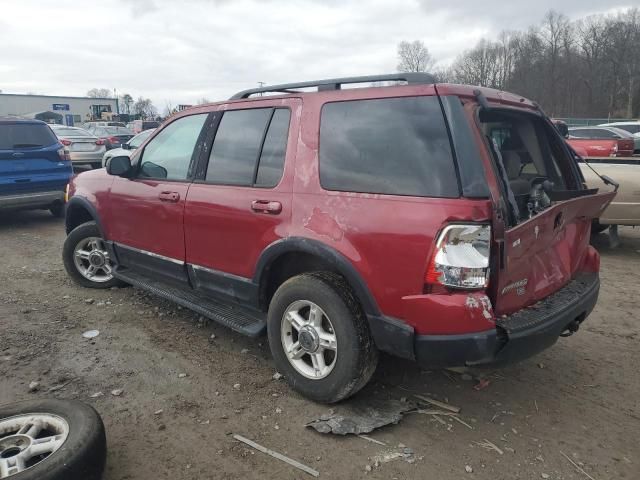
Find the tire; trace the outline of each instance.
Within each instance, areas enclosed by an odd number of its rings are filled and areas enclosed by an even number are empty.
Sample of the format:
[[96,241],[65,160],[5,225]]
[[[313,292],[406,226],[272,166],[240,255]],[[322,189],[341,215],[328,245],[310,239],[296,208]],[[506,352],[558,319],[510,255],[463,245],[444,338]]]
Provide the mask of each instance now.
[[[62,255],[65,268],[70,277],[77,283],[82,286],[88,288],[105,289],[117,286],[121,286],[125,285],[123,282],[113,277],[105,280],[104,277],[108,277],[106,270],[100,269],[101,274],[95,276],[93,280],[82,274],[75,262],[75,254],[76,248],[82,242],[91,238],[101,239],[102,237],[96,222],[91,221],[80,225],[70,232],[64,242]],[[109,257],[103,255],[104,259]],[[107,249],[100,249],[101,252]]]
[[[99,480],[104,469],[106,457],[106,440],[103,422],[95,410],[89,405],[76,401],[47,399],[41,400],[29,401],[0,406],[0,423],[13,421],[19,425],[28,423],[28,414],[45,415],[49,418],[55,418],[58,423],[66,424],[62,431],[50,426],[33,435],[33,438],[41,438],[55,435],[60,431],[66,432],[66,439],[51,453],[45,456],[34,456],[29,462],[41,461],[31,465],[26,464],[27,468],[7,476],[11,480]],[[18,452],[19,448],[24,448],[18,455],[27,456],[29,451],[23,446],[32,442],[22,437],[9,438],[9,432],[0,433],[0,446],[4,441],[4,448],[0,448],[0,457],[0,461],[10,462],[9,456]],[[0,477],[5,473],[0,466]],[[14,447],[19,442],[23,447]]]
[[65,217],[66,209],[66,205],[63,203],[54,203],[54,204],[50,206],[49,210],[54,217],[59,218],[63,218]]
[[[352,290],[341,276],[329,272],[315,272],[296,276],[283,283],[274,294],[269,307],[267,323],[269,344],[277,370],[284,375],[287,381],[292,388],[307,398],[320,403],[335,403],[356,393],[369,381],[377,366],[378,352],[371,337],[365,315]],[[300,364],[305,372],[311,370],[317,373],[316,364],[307,352],[301,360],[290,360],[285,350],[285,341],[301,344],[309,342],[303,339],[302,330],[289,330],[289,324],[284,317],[286,312],[295,311],[298,304],[314,303],[321,311],[324,326],[318,330],[323,336],[327,334],[335,338],[335,357],[332,351],[321,349],[314,353],[322,352],[323,364],[332,365],[328,374],[319,378],[311,378],[300,371]],[[304,307],[299,311],[304,316]],[[304,361],[306,365],[302,365],[299,361]]]

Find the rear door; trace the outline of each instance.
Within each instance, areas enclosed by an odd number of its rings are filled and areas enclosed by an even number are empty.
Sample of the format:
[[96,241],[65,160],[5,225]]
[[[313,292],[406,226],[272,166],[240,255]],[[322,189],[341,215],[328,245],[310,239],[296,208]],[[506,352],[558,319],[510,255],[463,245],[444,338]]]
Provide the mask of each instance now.
[[62,147],[57,138],[46,124],[39,122],[16,122],[0,122],[0,195],[6,195],[25,194],[23,193],[63,190],[68,182],[71,175],[71,169],[70,162],[61,158],[58,152]]
[[244,296],[235,288],[253,275],[259,255],[268,245],[286,234],[291,214],[291,178],[301,103],[300,99],[253,101],[249,110],[245,104],[233,104],[217,113],[219,122],[210,152],[203,160],[204,168],[199,179],[190,187],[185,213],[186,260],[192,268],[192,273],[196,288],[238,297]]
[[134,158],[136,172],[133,178],[115,177],[110,194],[110,214],[107,226],[107,237],[114,242],[119,265],[153,278],[187,283],[187,278],[184,266],[185,252],[183,221],[184,207],[192,177],[192,167],[202,145],[201,135],[208,113],[202,113],[180,117],[165,126]]

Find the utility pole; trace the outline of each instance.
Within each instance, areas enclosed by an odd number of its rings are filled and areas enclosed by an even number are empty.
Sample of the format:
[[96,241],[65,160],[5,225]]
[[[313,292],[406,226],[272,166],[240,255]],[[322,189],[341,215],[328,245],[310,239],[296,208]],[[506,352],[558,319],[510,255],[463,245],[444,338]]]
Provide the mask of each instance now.
[[[260,88],[262,88],[265,84],[265,82],[259,81],[257,82]],[[263,96],[263,93],[259,93],[259,96]]]
[[114,96],[116,100],[116,113],[119,117],[120,114],[119,109],[119,102],[117,94],[116,88],[114,88]]

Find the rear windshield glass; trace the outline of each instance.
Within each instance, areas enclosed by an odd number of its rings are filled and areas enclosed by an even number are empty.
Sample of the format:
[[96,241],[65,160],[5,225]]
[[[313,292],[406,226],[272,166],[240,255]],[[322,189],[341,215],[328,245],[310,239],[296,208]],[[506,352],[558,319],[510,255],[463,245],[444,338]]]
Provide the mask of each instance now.
[[134,135],[134,132],[130,130],[125,127],[105,127],[104,129],[108,134],[113,135]]
[[326,189],[342,191],[430,197],[458,197],[460,193],[449,139],[440,105],[436,97],[404,97],[396,98],[349,101],[327,104],[322,108],[319,155],[321,185]]
[[54,133],[58,136],[90,136],[92,135],[88,132],[84,130],[80,129],[58,128],[54,128]]
[[0,149],[7,150],[21,148],[32,148],[52,145],[58,142],[56,137],[47,125],[39,124],[0,124]]

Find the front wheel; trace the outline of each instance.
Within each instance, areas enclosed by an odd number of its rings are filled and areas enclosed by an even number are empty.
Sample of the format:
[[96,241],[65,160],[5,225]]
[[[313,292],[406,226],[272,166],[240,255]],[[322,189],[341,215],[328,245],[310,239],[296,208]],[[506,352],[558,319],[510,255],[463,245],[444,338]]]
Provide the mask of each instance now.
[[338,275],[327,272],[316,272],[296,276],[283,283],[273,296],[268,313],[268,335],[271,351],[278,371],[282,373],[292,388],[311,400],[323,403],[334,403],[353,395],[369,381],[377,365],[378,352],[371,337],[365,315],[347,283]]
[[73,229],[65,240],[63,247],[63,260],[65,268],[72,279],[83,287],[103,289],[124,285],[121,281],[114,278],[111,258],[103,240],[99,229],[95,222],[87,222]]

